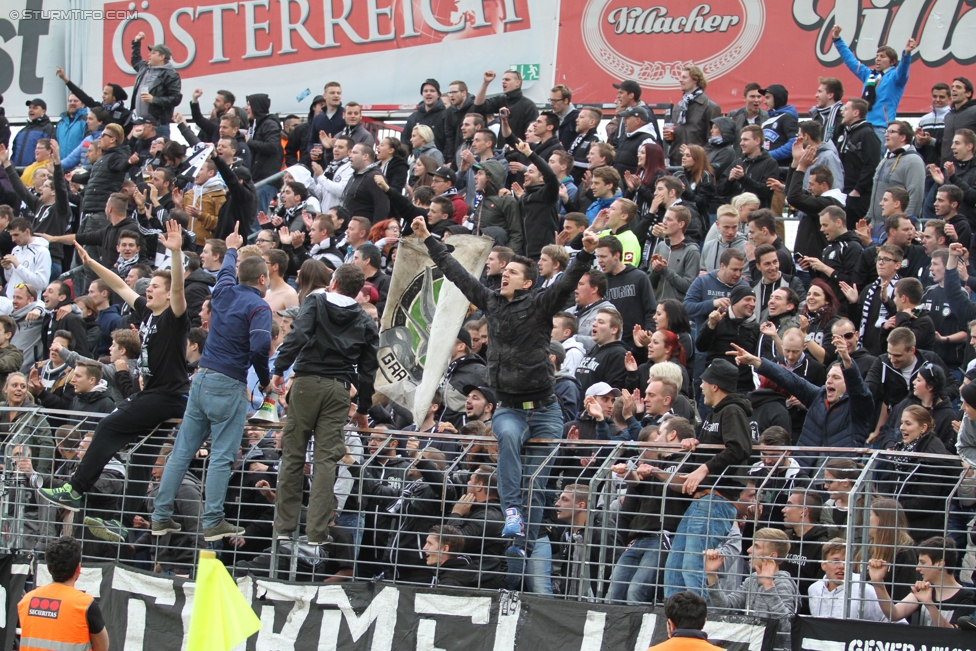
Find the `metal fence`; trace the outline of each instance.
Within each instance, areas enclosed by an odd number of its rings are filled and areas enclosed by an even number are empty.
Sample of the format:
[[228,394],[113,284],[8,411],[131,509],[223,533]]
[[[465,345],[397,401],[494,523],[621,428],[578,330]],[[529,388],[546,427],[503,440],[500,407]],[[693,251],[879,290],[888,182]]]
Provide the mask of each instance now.
[[[262,425],[247,427],[224,507],[228,520],[245,528],[244,536],[211,544],[232,571],[303,581],[381,579],[430,585],[434,577],[461,576],[463,584],[486,589],[513,588],[589,601],[646,603],[660,600],[665,590],[689,583],[668,586],[667,555],[703,556],[705,548],[719,548],[724,562],[713,578],[702,573],[701,591],[734,591],[763,559],[749,542],[767,526],[790,531],[791,553],[776,555],[781,568],[798,577],[802,596],[812,582],[824,577],[820,555],[823,541],[840,537],[840,582],[846,595],[845,612],[855,617],[873,608],[870,588],[865,592],[868,558],[886,559],[888,594],[898,601],[916,580],[919,543],[932,536],[958,540],[958,560],[946,563],[968,576],[962,562],[973,512],[973,480],[955,457],[872,450],[755,447],[751,462],[728,470],[715,484],[684,495],[681,475],[697,467],[706,446],[692,452],[673,443],[562,440],[546,448],[547,458],[535,477],[524,477],[524,486],[541,486],[547,506],[537,539],[527,541],[525,562],[511,555],[510,540],[501,538],[503,512],[492,489],[497,460],[494,439],[384,430],[347,431],[348,463],[341,463],[336,490],[339,508],[330,546],[310,547],[303,536],[287,541],[273,541],[273,518],[280,428]],[[113,560],[164,573],[193,576],[195,549],[207,546],[201,535],[202,489],[207,469],[205,447],[185,477],[174,515],[183,532],[152,537],[148,530],[155,484],[139,485],[129,477],[136,466],[151,466],[157,481],[165,461],[166,441],[179,427],[171,423],[123,451],[104,471],[80,513],[63,512],[37,498],[36,487],[63,483],[84,451],[99,416],[41,409],[4,409],[0,411],[1,470],[0,479],[0,551],[40,552],[55,535],[71,534],[82,541],[85,561]],[[443,525],[458,526],[464,533],[463,562],[431,567],[424,549],[430,528]],[[721,525],[720,508],[697,519],[683,513],[690,503],[713,499],[734,508],[734,526]],[[105,527],[90,524],[118,519],[117,540],[105,541]],[[488,476],[488,503],[461,496],[476,495]],[[796,524],[805,516],[816,528],[808,538]],[[901,501],[896,513],[887,498]]]

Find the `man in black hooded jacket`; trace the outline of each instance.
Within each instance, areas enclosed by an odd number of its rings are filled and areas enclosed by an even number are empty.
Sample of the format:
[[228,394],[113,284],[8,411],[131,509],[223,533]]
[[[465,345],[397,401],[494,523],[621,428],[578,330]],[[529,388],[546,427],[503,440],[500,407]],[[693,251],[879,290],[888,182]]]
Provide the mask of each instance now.
[[[281,125],[276,116],[270,114],[271,100],[267,94],[260,93],[247,96],[246,111],[251,122],[247,134],[247,144],[252,153],[251,175],[255,181],[260,181],[280,171],[283,155],[281,140]],[[271,200],[275,195],[281,182],[269,183],[258,189],[258,209],[266,211]]]

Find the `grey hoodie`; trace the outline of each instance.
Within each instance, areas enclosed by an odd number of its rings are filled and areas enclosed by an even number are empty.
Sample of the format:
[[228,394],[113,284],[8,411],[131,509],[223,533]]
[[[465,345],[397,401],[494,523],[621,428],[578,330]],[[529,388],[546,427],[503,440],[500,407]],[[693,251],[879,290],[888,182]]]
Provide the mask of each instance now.
[[[15,311],[10,315],[15,321],[17,325],[17,330],[9,343],[23,352],[23,364],[20,372],[29,373],[34,364],[39,358],[36,349],[40,343],[44,328],[44,321],[45,307],[42,301],[34,301]],[[31,320],[26,319],[27,314],[33,310],[39,310],[41,317]]]
[[956,444],[956,451],[965,463],[972,467],[976,467],[976,424],[964,415],[963,417]]

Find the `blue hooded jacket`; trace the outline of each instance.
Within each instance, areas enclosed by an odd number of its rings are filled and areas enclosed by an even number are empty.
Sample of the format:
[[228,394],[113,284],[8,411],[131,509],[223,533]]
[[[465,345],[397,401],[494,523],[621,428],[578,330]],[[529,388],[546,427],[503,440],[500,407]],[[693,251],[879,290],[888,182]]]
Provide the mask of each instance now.
[[[887,70],[876,87],[876,100],[865,118],[872,126],[884,128],[890,122],[896,119],[898,106],[908,80],[911,54],[906,56],[903,52],[897,66]],[[842,39],[836,39],[834,43],[844,62],[853,74],[859,78],[862,82],[866,82],[874,70],[861,62]]]

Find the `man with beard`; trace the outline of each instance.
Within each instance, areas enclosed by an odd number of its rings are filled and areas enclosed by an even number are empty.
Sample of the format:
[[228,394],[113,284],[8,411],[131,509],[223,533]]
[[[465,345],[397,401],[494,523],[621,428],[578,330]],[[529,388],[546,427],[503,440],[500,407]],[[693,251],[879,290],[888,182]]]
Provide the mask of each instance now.
[[[727,353],[733,350],[733,341],[747,350],[755,350],[758,339],[758,326],[752,318],[756,307],[756,296],[747,285],[737,285],[732,290],[729,297],[730,303],[727,310],[715,309],[709,315],[704,328],[699,330],[696,349],[705,354],[706,364],[716,359],[725,359]],[[741,394],[756,389],[751,371],[746,367],[739,367],[737,389]]]

